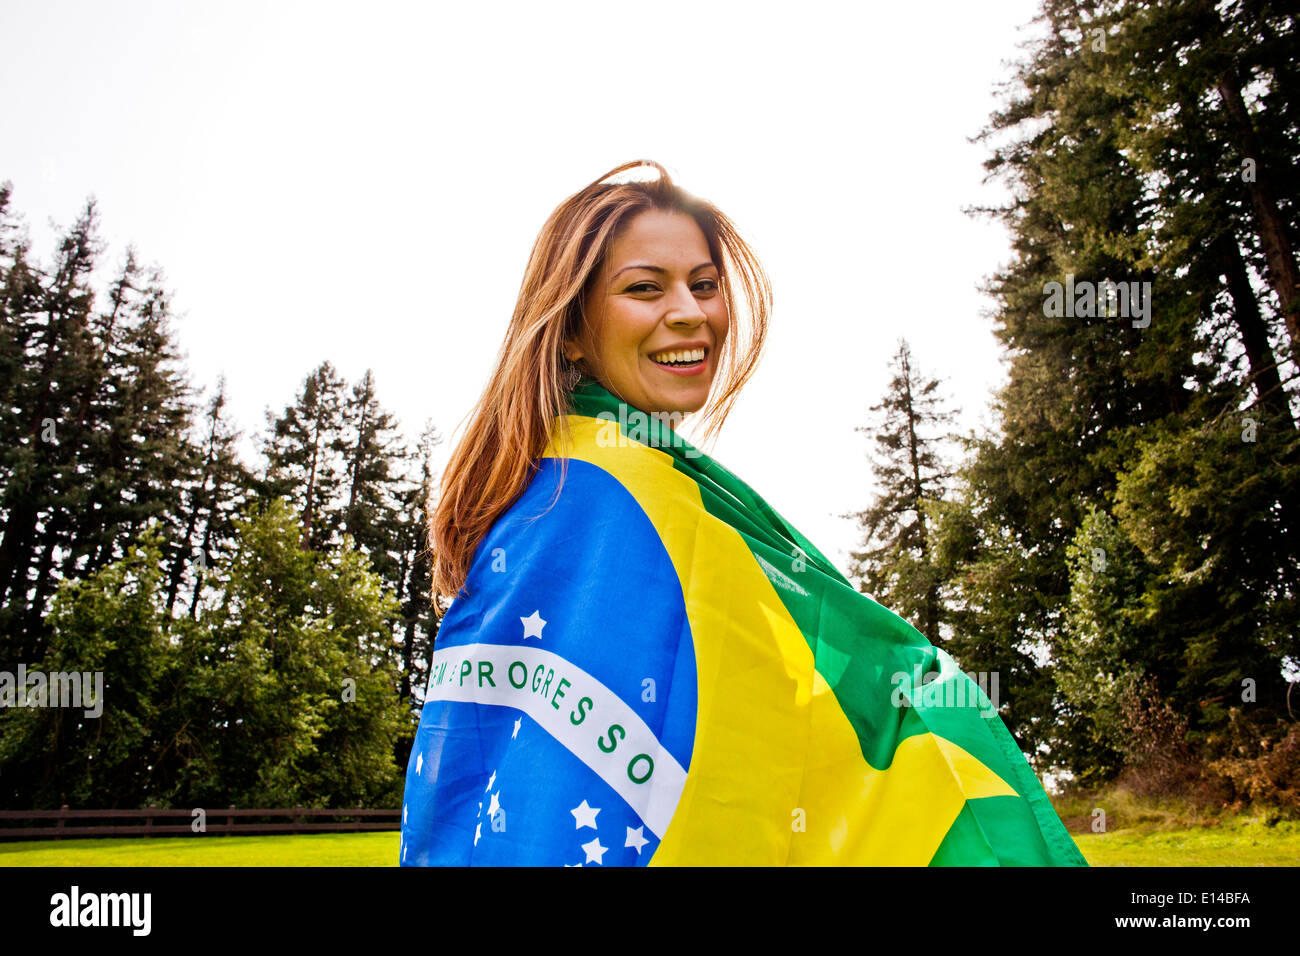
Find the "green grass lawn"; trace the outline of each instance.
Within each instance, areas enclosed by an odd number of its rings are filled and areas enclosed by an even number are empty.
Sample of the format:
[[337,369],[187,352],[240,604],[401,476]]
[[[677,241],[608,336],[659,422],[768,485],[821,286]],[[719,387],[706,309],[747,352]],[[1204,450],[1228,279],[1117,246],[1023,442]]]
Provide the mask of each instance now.
[[1130,866],[1210,867],[1221,866],[1300,866],[1300,822],[1282,822],[1270,827],[1259,820],[1223,825],[1168,829],[1140,826],[1099,834],[1071,834],[1090,865],[1107,867]]
[[274,836],[190,836],[142,838],[75,839],[56,841],[0,842],[0,868],[30,866],[295,866],[318,867],[345,866],[396,866],[400,839],[397,832],[335,833]]
[[[316,834],[287,836],[126,838],[0,843],[0,867],[51,866],[396,866],[399,841],[397,833],[363,833],[359,834]],[[1072,835],[1092,866],[1300,866],[1300,823],[1283,822],[1271,827],[1254,819],[1213,826],[1182,827],[1173,829],[1139,825],[1103,834],[1077,833]]]
[[[1053,805],[1091,866],[1154,866],[1187,867],[1300,866],[1300,821],[1283,819],[1276,809],[1262,808],[1234,813],[1201,807],[1181,797],[1140,797],[1124,787],[1113,786],[1091,793],[1082,792],[1052,796]],[[1092,824],[1099,808],[1105,812],[1106,833],[1092,833]]]

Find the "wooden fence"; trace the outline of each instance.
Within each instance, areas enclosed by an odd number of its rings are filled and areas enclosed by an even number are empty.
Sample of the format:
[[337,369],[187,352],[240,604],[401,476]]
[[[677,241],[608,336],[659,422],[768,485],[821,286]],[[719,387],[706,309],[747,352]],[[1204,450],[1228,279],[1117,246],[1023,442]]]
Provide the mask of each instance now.
[[[320,832],[396,831],[400,829],[401,810],[349,808],[331,809],[298,808],[284,809],[205,809],[205,815],[197,819],[191,809],[75,810],[65,806],[59,810],[0,810],[0,840],[77,838],[84,837],[244,835],[263,834],[298,834]],[[201,831],[194,828],[198,819],[204,823]],[[95,825],[86,825],[95,821],[112,821]]]

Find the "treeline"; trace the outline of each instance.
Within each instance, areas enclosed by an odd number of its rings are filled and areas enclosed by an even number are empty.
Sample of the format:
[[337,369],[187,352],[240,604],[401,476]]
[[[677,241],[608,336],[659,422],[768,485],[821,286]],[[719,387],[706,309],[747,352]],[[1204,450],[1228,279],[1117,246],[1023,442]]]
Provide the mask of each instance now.
[[24,707],[11,690],[0,712],[0,801],[5,807],[396,805],[439,611],[429,604],[431,565],[423,537],[438,433],[429,423],[412,447],[381,403],[370,371],[350,387],[326,361],[307,376],[300,392],[278,415],[268,411],[257,464],[243,462],[237,450],[242,434],[229,415],[224,380],[206,400],[190,386],[174,340],[169,299],[160,270],[143,268],[130,248],[104,290],[92,287],[103,251],[94,199],[61,238],[51,265],[35,263],[7,182],[0,191],[0,693],[5,672],[103,672],[103,715],[88,718],[79,708]]
[[1300,452],[1295,381],[1300,360],[1300,276],[1295,255],[1300,197],[1300,42],[1295,5],[1270,2],[1045,2],[1040,13],[1049,30],[1019,65],[1006,102],[977,139],[992,149],[985,169],[1008,184],[1014,199],[1002,208],[975,210],[1002,219],[1013,236],[1014,256],[987,284],[1010,374],[996,402],[997,431],[968,439],[962,456],[938,455],[946,414],[904,348],[896,358],[894,386],[880,407],[884,443],[875,448],[884,497],[861,515],[864,538],[856,569],[865,589],[908,614],[968,669],[1000,672],[1005,718],[1027,753],[1087,786],[1123,778],[1148,789],[1201,794],[1223,802],[1267,800],[1300,810],[1300,693],[1287,694],[1300,674]]

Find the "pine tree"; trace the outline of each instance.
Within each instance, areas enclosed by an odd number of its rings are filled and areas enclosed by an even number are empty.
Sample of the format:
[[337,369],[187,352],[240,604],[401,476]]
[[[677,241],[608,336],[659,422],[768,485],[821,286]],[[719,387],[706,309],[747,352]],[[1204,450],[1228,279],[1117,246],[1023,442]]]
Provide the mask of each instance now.
[[3,421],[0,558],[0,659],[38,661],[45,649],[48,602],[59,582],[89,574],[125,552],[136,533],[153,521],[169,539],[173,534],[178,482],[188,451],[186,440],[192,409],[172,334],[168,299],[159,270],[144,274],[131,248],[99,311],[90,281],[103,245],[98,236],[98,215],[93,198],[62,239],[50,273],[28,263],[25,238],[9,244],[5,261],[3,356],[12,375],[6,382],[8,401]]
[[1137,106],[1133,122],[1120,132],[1125,154],[1148,186],[1148,210],[1139,228],[1140,241],[1172,296],[1184,303],[1185,332],[1202,368],[1196,393],[1159,422],[1114,433],[1116,486],[1114,516],[1130,547],[1139,547],[1147,568],[1141,595],[1128,595],[1127,633],[1114,635],[1140,649],[1140,670],[1162,688],[1197,738],[1224,724],[1246,677],[1259,683],[1254,710],[1266,720],[1281,713],[1281,660],[1294,650],[1295,588],[1300,579],[1296,532],[1300,525],[1300,442],[1278,355],[1300,356],[1294,301],[1297,274],[1292,240],[1298,191],[1292,170],[1300,148],[1295,133],[1294,62],[1280,53],[1298,30],[1293,11],[1278,3],[1198,3],[1118,4],[1114,43],[1100,65],[1106,83],[1129,90]]
[[1017,70],[1018,91],[978,139],[1014,132],[1016,138],[994,149],[985,169],[1011,183],[1013,200],[994,212],[1012,231],[1015,256],[985,287],[998,304],[995,333],[1009,353],[1008,380],[996,401],[997,433],[974,441],[958,495],[962,512],[944,511],[956,523],[942,531],[955,609],[952,653],[966,667],[999,672],[1009,703],[1004,717],[1023,748],[1036,760],[1050,748],[1053,760],[1063,760],[1068,740],[1079,736],[1054,685],[1052,672],[1069,595],[1067,549],[1087,507],[1105,502],[1115,485],[1109,438],[1115,430],[1150,422],[1187,403],[1199,373],[1192,364],[1194,349],[1173,306],[1142,328],[1086,299],[1055,309],[1047,296],[1053,282],[1066,287],[1079,278],[1087,290],[1108,280],[1153,284],[1152,302],[1170,303],[1137,241],[1143,215],[1143,182],[1126,160],[1119,137],[1137,111],[1131,91],[1105,82],[1099,68],[1106,54],[1079,4],[1047,2],[1042,9],[1048,32]]
[[953,412],[944,409],[937,379],[926,379],[915,366],[908,343],[902,339],[892,362],[894,374],[884,399],[870,409],[878,418],[872,427],[856,429],[874,437],[876,455],[873,470],[878,488],[873,506],[855,515],[864,534],[862,550],[852,553],[851,574],[861,580],[861,589],[918,627],[930,640],[941,641],[944,621],[939,579],[930,542],[930,508],[942,498],[951,472],[941,453],[940,444],[948,435],[935,433],[935,429],[952,424]]
[[372,372],[367,370],[343,407],[344,432],[342,443],[346,451],[345,477],[347,501],[342,510],[342,527],[370,558],[373,568],[394,592],[400,592],[403,584],[399,567],[398,525],[402,508],[401,496],[408,454],[402,446],[397,420],[380,405]]
[[195,442],[184,485],[184,501],[178,518],[183,529],[169,563],[166,609],[169,616],[177,602],[182,585],[188,580],[191,584],[189,603],[189,616],[195,619],[206,573],[219,554],[225,556],[234,537],[233,517],[245,504],[254,479],[239,459],[237,449],[240,433],[226,417],[227,399],[225,377],[221,376],[205,411],[201,443]]
[[339,500],[345,484],[345,461],[346,447],[343,435],[343,399],[346,383],[327,360],[308,376],[296,401],[277,417],[267,413],[269,433],[264,440],[262,451],[268,465],[261,484],[264,497],[286,497],[295,504],[300,514],[303,547],[321,551],[338,541],[341,530],[337,517],[341,511]]
[[89,319],[93,297],[88,282],[102,245],[96,236],[97,216],[93,199],[61,241],[52,276],[26,261],[26,243],[20,239],[13,263],[5,273],[5,334],[15,372],[10,391],[13,412],[3,446],[7,479],[0,501],[5,520],[0,543],[0,625],[3,629],[4,651],[0,659],[8,663],[39,660],[45,647],[40,629],[32,627],[34,565],[51,560],[53,547],[83,503],[71,481],[77,473],[75,433],[85,427],[74,415],[73,397],[89,387],[97,375],[91,360],[96,351]]
[[[1109,672],[1144,676],[1159,684],[1196,735],[1222,724],[1234,681],[1267,674],[1295,644],[1282,621],[1294,618],[1296,461],[1294,421],[1274,343],[1287,341],[1285,266],[1268,213],[1241,174],[1245,132],[1224,78],[1259,93],[1248,123],[1257,137],[1256,168],[1278,170],[1295,162],[1295,68],[1280,52],[1296,21],[1270,3],[1231,3],[1215,13],[1204,4],[1044,2],[1042,13],[1050,31],[1018,69],[1019,91],[979,138],[1015,133],[985,165],[1011,182],[1015,200],[996,212],[1013,231],[1017,257],[987,287],[998,302],[997,333],[1009,352],[1009,380],[998,399],[999,433],[977,442],[954,507],[943,511],[941,557],[954,592],[956,643],[983,660],[1000,658],[1012,671],[1013,730],[1033,752],[1081,772],[1106,764],[1104,727],[1113,726],[1114,702],[1079,692],[1078,652],[1101,608],[1110,606]],[[1097,513],[1112,517],[1129,568],[1125,582],[1082,573],[1079,561],[1102,532]],[[1148,310],[1139,322],[1099,306],[1105,279],[1152,284]],[[1084,279],[1074,312],[1047,309],[1048,283]],[[1294,217],[1294,179],[1273,173],[1270,209]],[[1273,302],[1255,292],[1260,267],[1272,277]],[[1258,441],[1241,441],[1243,416],[1261,427]]]
[[[1221,311],[1198,302],[1203,332],[1210,337],[1232,336],[1245,352],[1258,401],[1271,415],[1293,424],[1271,339],[1291,337],[1282,354],[1300,355],[1293,317],[1284,317],[1278,301],[1294,284],[1295,258],[1280,219],[1300,198],[1292,178],[1277,175],[1294,164],[1296,142],[1273,134],[1282,127],[1268,119],[1294,110],[1278,77],[1296,68],[1277,62],[1278,36],[1270,36],[1271,22],[1295,32],[1287,14],[1273,4],[1232,4],[1221,15],[1211,3],[1121,5],[1108,55],[1098,59],[1099,83],[1131,90],[1137,107],[1132,121],[1118,131],[1124,154],[1143,178],[1150,193],[1153,214],[1142,226],[1143,245],[1169,276],[1184,272],[1188,289],[1226,301]],[[1271,78],[1259,101],[1267,106],[1258,119],[1246,115],[1241,89]],[[1261,309],[1250,271],[1273,277],[1274,300]]]
[[[27,241],[10,209],[11,185],[0,187],[0,605],[0,665],[103,671],[112,704],[98,720],[64,709],[6,709],[0,712],[0,798],[14,806],[246,803],[394,804],[413,728],[409,688],[430,648],[437,618],[413,599],[429,589],[429,567],[412,527],[425,522],[435,431],[426,430],[422,476],[411,476],[395,421],[380,405],[369,372],[345,401],[345,384],[326,362],[309,377],[296,403],[271,422],[265,479],[255,482],[237,456],[238,431],[228,419],[223,379],[198,420],[170,327],[170,304],[160,269],[143,270],[132,248],[100,301],[90,283],[101,249],[93,198],[64,237],[49,272],[29,261]],[[189,615],[172,614],[188,589]],[[250,489],[269,499],[250,502]]]
[[[170,298],[164,289],[162,272],[155,268],[135,286],[134,253],[129,249],[122,284],[139,295],[119,301],[115,287],[111,312],[100,320],[102,375],[90,395],[81,398],[86,420],[106,423],[108,427],[97,431],[102,442],[88,442],[77,458],[96,476],[86,493],[86,509],[92,517],[90,521],[76,521],[64,564],[65,576],[77,571],[88,574],[121,556],[140,529],[157,520],[164,531],[169,552],[180,531],[174,518],[179,512],[179,489],[192,449],[188,443],[194,412],[191,391],[171,326]],[[77,561],[83,553],[87,558],[83,567]]]
[[433,465],[434,449],[443,442],[432,422],[428,420],[421,434],[418,447],[419,463],[418,482],[412,484],[403,498],[402,548],[403,584],[401,591],[403,624],[402,643],[403,680],[400,694],[417,708],[423,703],[413,693],[418,688],[422,691],[443,609],[432,598],[433,556],[428,544],[428,534],[437,483]]

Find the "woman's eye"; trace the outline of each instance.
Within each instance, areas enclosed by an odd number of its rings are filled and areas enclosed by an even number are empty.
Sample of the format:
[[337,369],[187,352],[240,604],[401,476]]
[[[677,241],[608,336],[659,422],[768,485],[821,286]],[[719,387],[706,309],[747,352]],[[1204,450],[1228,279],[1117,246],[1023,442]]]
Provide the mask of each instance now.
[[[650,292],[657,291],[657,287],[652,284],[647,282],[643,282],[627,288],[627,292]],[[713,291],[717,289],[717,283],[713,280],[703,280],[695,284],[696,290]]]

